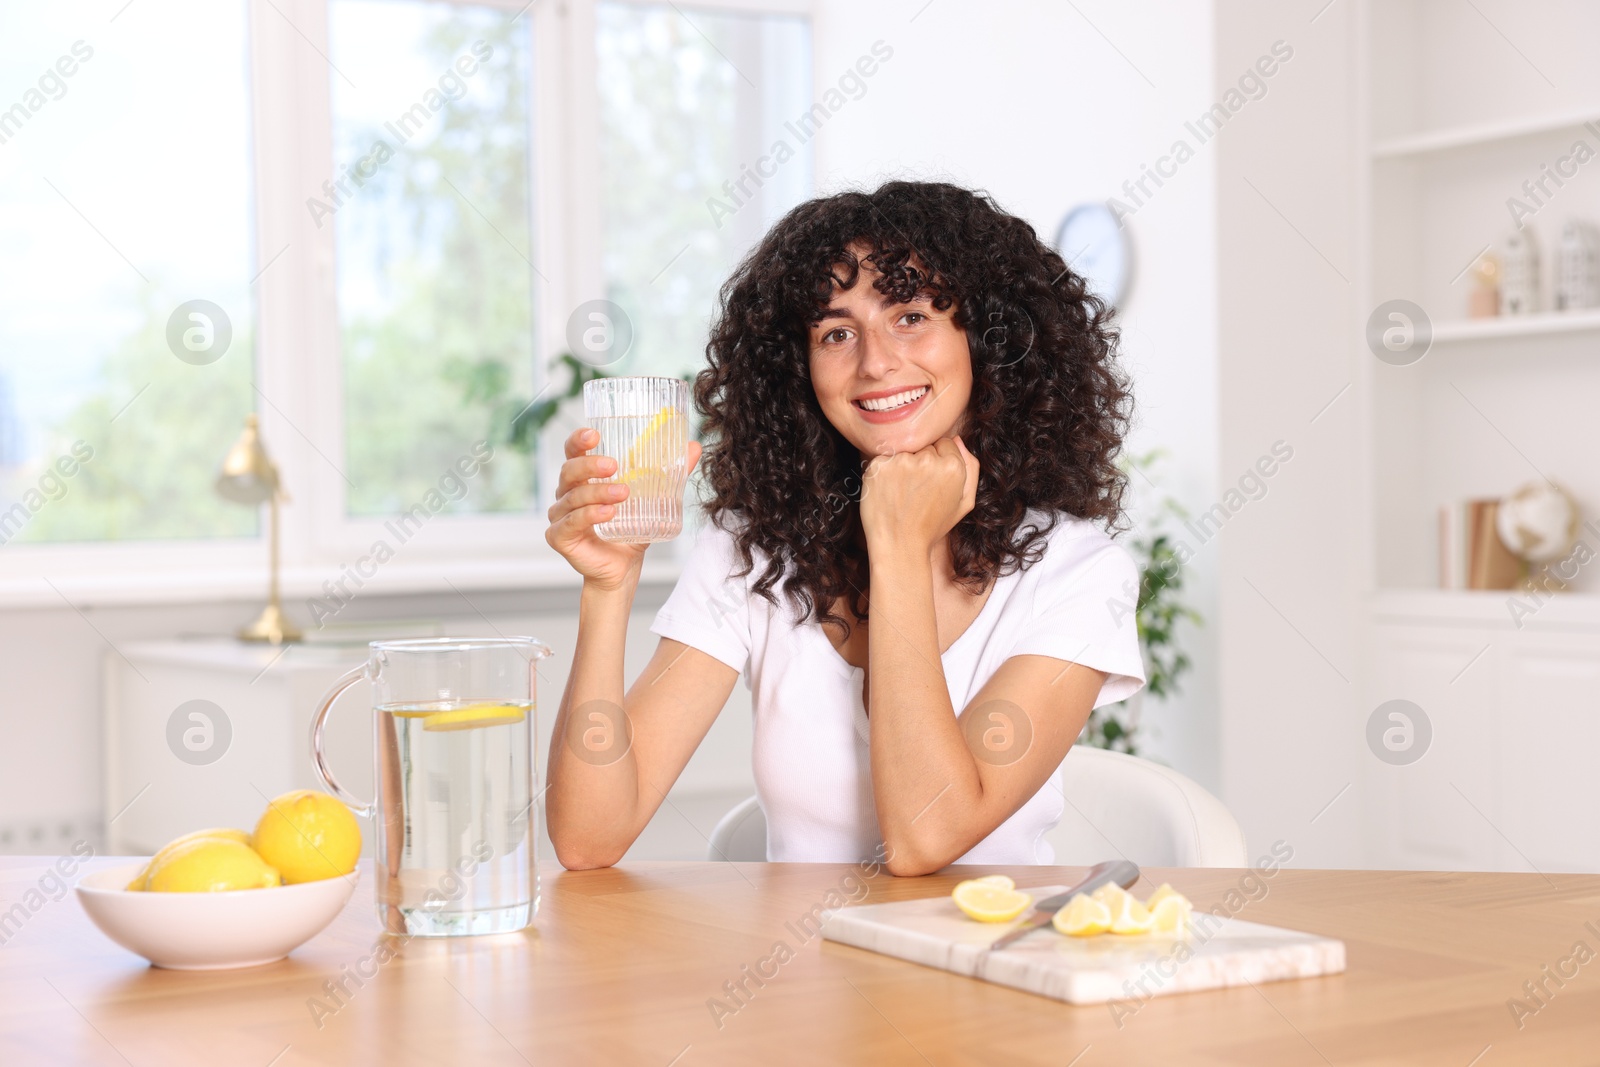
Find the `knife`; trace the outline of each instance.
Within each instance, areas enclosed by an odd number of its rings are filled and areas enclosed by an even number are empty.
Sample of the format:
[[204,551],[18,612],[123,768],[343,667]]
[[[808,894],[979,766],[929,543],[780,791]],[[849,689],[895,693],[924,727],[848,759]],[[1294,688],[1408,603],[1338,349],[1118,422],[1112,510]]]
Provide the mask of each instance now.
[[1033,914],[1018,927],[991,944],[986,952],[1004,948],[1030,933],[1050,923],[1055,913],[1070,902],[1073,897],[1083,893],[1091,893],[1102,886],[1114,883],[1125,889],[1133,885],[1140,877],[1140,869],[1134,864],[1125,860],[1103,862],[1092,868],[1086,878],[1066,891],[1043,900],[1036,905]]

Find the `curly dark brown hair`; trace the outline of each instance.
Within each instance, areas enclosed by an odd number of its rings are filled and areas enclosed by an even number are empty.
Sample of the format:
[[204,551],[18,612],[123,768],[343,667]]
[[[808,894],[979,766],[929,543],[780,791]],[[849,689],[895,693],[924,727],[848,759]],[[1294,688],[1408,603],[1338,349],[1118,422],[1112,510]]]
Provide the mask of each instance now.
[[[1033,564],[1062,513],[1120,527],[1125,478],[1116,461],[1132,410],[1128,382],[1117,365],[1113,313],[1026,222],[999,209],[987,195],[944,183],[893,181],[872,192],[849,192],[804,203],[789,212],[737,268],[721,291],[720,310],[694,390],[708,445],[702,461],[711,520],[733,534],[745,576],[754,570],[757,550],[767,557],[754,589],[775,605],[780,586],[797,617],[850,628],[832,606],[844,596],[858,618],[866,618],[867,563],[859,530],[860,455],[823,414],[809,378],[809,333],[836,290],[853,287],[863,260],[881,273],[874,287],[900,301],[926,295],[967,333],[974,380],[962,440],[981,464],[975,506],[949,533],[955,578],[976,592],[998,575]],[[1046,513],[1042,526],[1029,509]]]

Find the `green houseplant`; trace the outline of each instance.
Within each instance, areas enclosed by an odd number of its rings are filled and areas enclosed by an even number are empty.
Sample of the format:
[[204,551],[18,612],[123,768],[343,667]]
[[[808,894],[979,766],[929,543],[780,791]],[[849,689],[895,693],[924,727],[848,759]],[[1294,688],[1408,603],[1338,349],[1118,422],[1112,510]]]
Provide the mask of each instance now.
[[[1160,490],[1152,476],[1165,454],[1158,449],[1126,458],[1123,468],[1140,476],[1158,495],[1141,532],[1126,543],[1140,570],[1136,604],[1122,608],[1133,613],[1147,678],[1146,688],[1128,700],[1093,710],[1079,741],[1097,747],[1137,756],[1140,744],[1141,712],[1144,697],[1164,698],[1179,691],[1179,681],[1192,665],[1178,640],[1178,625],[1186,620],[1199,626],[1202,616],[1182,602],[1184,565],[1166,525],[1170,520],[1187,518],[1187,511],[1168,494]],[[1110,607],[1115,615],[1118,604]]]
[[[526,455],[534,451],[543,430],[568,403],[581,398],[585,383],[614,376],[581,360],[569,353],[563,351],[550,363],[552,377],[561,367],[567,371],[566,386],[559,391],[546,390],[532,400],[508,396],[508,376],[492,365],[476,364],[457,376],[467,401],[491,405],[489,441]],[[678,376],[692,384],[692,375],[685,374]]]

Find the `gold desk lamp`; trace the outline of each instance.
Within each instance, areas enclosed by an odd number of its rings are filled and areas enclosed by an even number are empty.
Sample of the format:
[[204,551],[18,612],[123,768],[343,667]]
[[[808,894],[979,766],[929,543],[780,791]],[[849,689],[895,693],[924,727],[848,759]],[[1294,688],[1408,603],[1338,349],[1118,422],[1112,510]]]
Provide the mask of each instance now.
[[302,640],[303,634],[288,621],[281,607],[279,581],[279,501],[289,499],[282,490],[278,469],[267,454],[260,438],[257,414],[251,413],[246,418],[244,430],[225,458],[215,486],[219,495],[231,501],[248,505],[270,504],[269,577],[269,599],[260,615],[236,635],[242,640],[280,644]]

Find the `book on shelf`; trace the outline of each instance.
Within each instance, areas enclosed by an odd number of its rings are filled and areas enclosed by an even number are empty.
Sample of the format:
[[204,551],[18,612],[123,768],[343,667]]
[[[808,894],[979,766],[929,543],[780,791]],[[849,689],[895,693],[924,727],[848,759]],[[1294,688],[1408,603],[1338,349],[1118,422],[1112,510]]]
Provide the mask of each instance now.
[[1499,503],[1497,499],[1477,499],[1442,506],[1439,511],[1439,584],[1442,589],[1507,590],[1518,587],[1522,578],[1522,563],[1502,542],[1495,526]]

